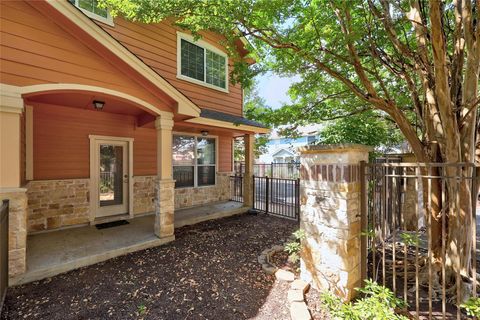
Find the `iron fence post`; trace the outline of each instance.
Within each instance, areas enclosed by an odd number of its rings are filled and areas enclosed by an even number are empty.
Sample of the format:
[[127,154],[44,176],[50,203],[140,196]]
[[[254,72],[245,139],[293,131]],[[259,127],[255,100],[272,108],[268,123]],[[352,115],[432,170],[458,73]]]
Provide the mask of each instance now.
[[[256,188],[255,179],[255,175],[252,175],[252,184],[253,182],[252,189],[252,209],[256,209]],[[246,176],[245,177],[246,179]]]
[[268,214],[269,210],[269,193],[270,185],[269,187],[270,182],[269,182],[270,180],[268,176],[265,177],[266,184],[265,188],[266,192],[266,204],[265,213]]
[[477,240],[476,233],[477,233],[476,226],[476,207],[478,199],[477,170],[478,168],[473,163],[472,168],[472,181],[471,185],[472,213],[472,247],[473,261],[472,266],[473,292],[472,296],[475,297],[477,296],[477,280],[476,273],[477,275],[476,264],[477,260],[476,253],[477,248],[476,247],[476,238]]
[[296,181],[296,194],[294,195],[295,197],[295,203],[296,219],[299,220],[300,210],[300,178],[297,178]]
[[360,165],[360,208],[361,230],[361,270],[361,285],[363,286],[364,281],[367,277],[367,243],[368,239],[367,237],[368,231],[367,202],[368,197],[367,193],[366,170],[366,162],[361,160]]

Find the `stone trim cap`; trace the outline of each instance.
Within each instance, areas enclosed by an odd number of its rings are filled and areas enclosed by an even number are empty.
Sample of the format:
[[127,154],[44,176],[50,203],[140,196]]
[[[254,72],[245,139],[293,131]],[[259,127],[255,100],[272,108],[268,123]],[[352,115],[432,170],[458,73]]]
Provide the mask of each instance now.
[[373,147],[360,144],[347,143],[345,144],[334,144],[316,145],[301,147],[298,148],[297,151],[302,154],[321,153],[348,152],[353,151],[365,152],[369,152],[373,151]]

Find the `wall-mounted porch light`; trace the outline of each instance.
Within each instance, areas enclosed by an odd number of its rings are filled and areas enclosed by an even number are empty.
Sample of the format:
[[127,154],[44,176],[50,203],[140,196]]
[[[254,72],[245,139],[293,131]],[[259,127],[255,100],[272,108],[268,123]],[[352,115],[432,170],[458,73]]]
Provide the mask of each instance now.
[[105,103],[104,101],[94,100],[93,101],[93,105],[95,109],[95,110],[100,111],[102,111],[104,107]]
[[202,136],[208,136],[209,132],[205,130],[202,130],[201,132]]

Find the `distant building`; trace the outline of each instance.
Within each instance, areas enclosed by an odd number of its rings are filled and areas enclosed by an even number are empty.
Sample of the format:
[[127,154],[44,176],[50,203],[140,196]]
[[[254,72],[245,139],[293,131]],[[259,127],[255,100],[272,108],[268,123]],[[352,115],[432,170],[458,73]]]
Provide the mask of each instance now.
[[299,155],[297,151],[298,147],[315,144],[317,140],[317,134],[322,125],[316,124],[315,125],[305,126],[298,129],[300,136],[294,139],[290,138],[286,138],[278,135],[278,131],[276,130],[272,131],[270,140],[267,144],[267,151],[256,160],[256,163],[286,163],[299,161]]

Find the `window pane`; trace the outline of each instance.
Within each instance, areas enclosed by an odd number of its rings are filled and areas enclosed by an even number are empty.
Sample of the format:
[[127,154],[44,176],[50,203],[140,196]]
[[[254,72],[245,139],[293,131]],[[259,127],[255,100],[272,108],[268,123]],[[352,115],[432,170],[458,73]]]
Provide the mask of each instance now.
[[198,186],[210,185],[214,185],[215,183],[215,166],[199,166],[197,170],[198,170]]
[[78,2],[78,6],[83,9],[89,11],[105,18],[107,18],[107,11],[106,9],[98,8],[98,4],[97,0],[79,0]]
[[206,50],[206,82],[213,85],[223,88],[226,88],[226,67],[225,69],[226,58],[211,51]]
[[195,137],[189,136],[180,136],[174,135],[173,138],[172,152],[173,156],[173,165],[189,166],[193,166],[194,164]]
[[215,164],[215,139],[209,138],[198,138],[197,149],[197,162],[199,165],[210,164]]
[[181,41],[181,74],[204,82],[204,49],[183,39]]
[[174,166],[173,169],[173,178],[175,181],[175,186],[176,188],[181,187],[193,187],[194,185],[194,167],[192,166]]
[[107,145],[100,145],[100,184],[99,186],[100,190],[99,194],[100,206],[117,205],[123,203],[123,146]]

